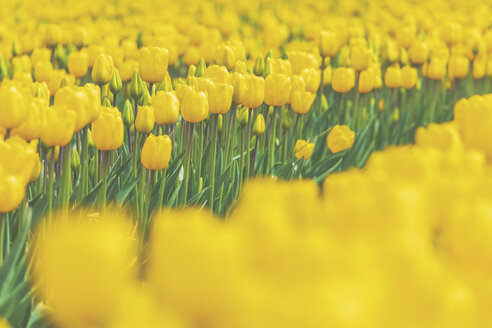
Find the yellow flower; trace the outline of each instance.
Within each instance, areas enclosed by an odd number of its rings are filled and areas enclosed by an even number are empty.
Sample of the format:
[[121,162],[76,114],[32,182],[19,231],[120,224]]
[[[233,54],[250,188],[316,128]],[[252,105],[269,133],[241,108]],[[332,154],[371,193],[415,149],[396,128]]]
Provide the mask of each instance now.
[[108,151],[115,150],[122,146],[124,135],[124,130],[123,123],[120,111],[116,108],[101,106],[101,111],[97,120],[92,123],[92,137],[95,145],[99,150]]
[[333,154],[340,152],[349,148],[353,145],[355,137],[355,133],[346,125],[335,125],[328,134],[327,139],[327,145],[330,150]]
[[224,114],[228,112],[231,106],[234,89],[231,85],[222,83],[209,83],[207,89],[207,95],[210,113],[215,114]]
[[106,84],[110,82],[113,74],[113,62],[111,56],[103,53],[100,53],[95,59],[92,72],[92,80],[98,85],[102,85]]
[[146,134],[147,133],[151,132],[154,127],[155,121],[155,117],[153,108],[150,106],[140,106],[138,109],[137,116],[135,120],[135,128],[136,128],[138,132]]
[[247,85],[245,76],[240,73],[236,72],[235,72],[231,75],[230,82],[234,89],[232,101],[236,104],[240,104],[243,103],[245,96],[247,88]]
[[295,91],[293,95],[293,97],[291,107],[293,112],[299,114],[306,114],[310,109],[316,97],[316,94],[308,91]]
[[469,68],[469,63],[468,59],[464,56],[453,55],[449,58],[448,69],[448,75],[450,79],[460,78],[464,78],[468,74]]
[[36,63],[34,67],[34,76],[36,80],[37,81],[42,82],[46,82],[50,80],[53,73],[53,68],[50,61],[41,61],[37,63]]
[[159,91],[151,97],[151,105],[154,110],[155,122],[160,125],[165,125],[174,124],[178,121],[179,117],[179,111],[180,103],[174,92],[168,91]]
[[209,106],[207,98],[205,93],[201,92],[197,92],[188,87],[186,87],[183,94],[183,98],[181,101],[181,114],[184,120],[190,122],[194,123],[198,123],[202,121],[207,118],[209,110]]
[[122,213],[107,210],[105,215],[82,213],[72,213],[68,216],[58,216],[47,226],[45,231],[41,228],[37,231],[32,255],[33,271],[33,277],[37,287],[35,293],[48,305],[54,310],[50,314],[51,319],[58,325],[62,327],[86,327],[94,325],[104,326],[118,302],[124,288],[134,281],[136,277],[136,269],[135,265],[137,244],[134,234],[134,228]]
[[230,75],[226,68],[222,66],[216,65],[210,65],[205,71],[204,77],[212,80],[217,83],[229,83],[230,81]]
[[385,74],[384,78],[385,86],[389,88],[400,88],[402,85],[402,72],[399,66],[392,66],[387,68]]
[[18,135],[27,140],[38,139],[42,136],[45,126],[45,114],[47,109],[47,105],[44,99],[38,98],[33,98],[30,103],[29,108],[29,114],[26,120],[18,127],[12,130],[12,135]]
[[167,72],[168,66],[169,54],[168,50],[164,48],[152,47],[145,47],[140,50],[139,68],[139,72],[142,79],[147,82],[154,83],[162,81],[165,77]]
[[303,79],[305,83],[306,87],[306,91],[308,91],[312,93],[316,93],[320,85],[321,79],[321,74],[319,69],[309,68],[311,69],[305,69],[301,72],[301,76]]
[[410,60],[415,64],[421,64],[425,63],[429,55],[430,50],[429,49],[428,45],[424,41],[416,40],[412,43],[412,45],[409,51]]
[[39,155],[36,154],[36,149],[37,143],[28,143],[18,136],[14,136],[4,141],[0,139],[0,167],[2,167],[3,174],[7,177],[10,176],[14,176],[24,187],[29,181]]
[[26,97],[18,88],[13,85],[9,86],[4,83],[0,88],[0,126],[1,126],[7,129],[11,129],[20,126],[27,117],[29,113],[28,103],[27,102]]
[[268,57],[267,60],[267,64],[266,62],[267,69],[270,74],[282,74],[290,76],[292,74],[292,70],[290,61],[285,59]]
[[282,74],[271,74],[266,77],[264,84],[265,86],[265,103],[270,106],[280,106],[284,105],[288,102],[290,93],[291,85],[290,76]]
[[146,168],[150,170],[160,170],[164,169],[168,167],[171,156],[172,149],[172,145],[171,140],[168,135],[164,135],[156,136],[150,133],[146,140],[142,149],[141,155],[141,159],[142,165]]
[[81,77],[85,76],[88,70],[88,56],[86,52],[79,51],[81,52],[73,52],[69,55],[67,64],[69,72],[77,78],[81,78]]
[[248,108],[257,108],[263,103],[265,94],[265,81],[262,77],[258,77],[251,74],[245,76],[246,89],[243,100],[242,105]]
[[449,122],[447,123],[440,123],[442,124],[431,123],[426,127],[419,127],[416,132],[415,137],[415,141],[417,145],[421,146],[438,148],[444,150],[448,150],[461,147],[463,144],[458,129],[458,125],[454,122]]
[[356,46],[351,49],[350,54],[350,59],[352,67],[357,71],[361,71],[366,69],[369,65],[371,57],[371,52],[367,47],[363,46]]
[[314,148],[314,143],[310,143],[304,140],[298,139],[294,147],[294,152],[297,159],[301,159],[306,160],[310,158],[313,152]]
[[435,57],[432,57],[429,63],[424,64],[423,70],[424,76],[428,77],[429,79],[436,80],[441,80],[444,76],[446,72],[445,62],[443,60],[438,57],[434,56]]
[[75,112],[65,107],[59,106],[50,106],[46,112],[46,121],[45,128],[41,137],[42,141],[49,146],[63,146],[70,142],[75,131],[76,117]]
[[375,82],[374,71],[371,69],[367,69],[360,72],[358,84],[358,92],[361,93],[367,93],[372,91],[374,87]]
[[355,73],[352,68],[338,67],[334,72],[332,79],[332,87],[334,91],[341,93],[345,93],[349,91],[354,87],[355,83]]
[[413,88],[416,86],[418,78],[418,74],[417,69],[410,66],[406,66],[401,69],[402,80],[402,87],[408,90]]
[[339,49],[338,42],[338,41],[334,32],[330,31],[321,31],[320,33],[320,37],[319,46],[320,52],[323,57],[333,57],[337,54]]
[[217,49],[216,52],[215,61],[218,65],[226,67],[228,70],[232,70],[234,64],[236,60],[235,56],[231,48],[225,44],[221,44]]

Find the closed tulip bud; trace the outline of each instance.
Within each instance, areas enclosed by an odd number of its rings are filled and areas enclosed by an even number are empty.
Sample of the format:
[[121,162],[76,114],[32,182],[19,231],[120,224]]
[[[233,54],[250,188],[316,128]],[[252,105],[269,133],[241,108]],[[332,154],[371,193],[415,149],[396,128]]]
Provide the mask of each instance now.
[[263,74],[265,67],[265,62],[262,56],[261,55],[256,58],[255,63],[253,70],[253,72],[255,75],[260,77],[264,75]]
[[174,124],[178,121],[179,117],[179,111],[180,103],[174,92],[166,91],[159,91],[151,97],[151,104],[154,110],[155,120],[157,124],[162,125],[167,125]]
[[373,70],[369,69],[368,69],[361,71],[359,77],[359,82],[358,89],[359,93],[368,93],[372,91],[374,87],[375,79]]
[[66,77],[63,77],[60,83],[59,89],[60,87],[60,89],[65,87],[68,86],[72,85],[72,84],[68,76],[64,76]]
[[110,82],[113,75],[113,64],[111,56],[107,55],[103,53],[101,53],[96,57],[92,72],[92,80],[97,84],[101,86]]
[[42,82],[46,82],[50,80],[53,73],[53,68],[50,62],[43,62],[45,61],[37,63],[34,67],[34,76],[36,80],[37,81]]
[[253,131],[256,136],[260,136],[260,135],[264,134],[265,130],[265,122],[264,118],[262,114],[259,114],[256,119],[254,125]]
[[321,31],[320,36],[319,47],[320,53],[322,57],[333,57],[337,54],[339,49],[338,44],[338,42],[335,33],[331,31]]
[[28,140],[38,139],[42,136],[45,126],[45,115],[47,108],[47,103],[43,99],[39,98],[33,98],[30,103],[29,108],[29,114],[27,118],[23,122],[20,126],[12,130],[12,134],[21,136],[23,139]]
[[85,76],[87,74],[88,68],[88,56],[86,52],[73,52],[69,55],[68,60],[68,71],[77,78],[81,78]]
[[144,167],[150,170],[160,170],[164,169],[168,167],[171,156],[172,148],[172,144],[171,140],[168,135],[154,136],[156,135],[150,133],[146,140],[142,149],[141,156],[141,162]]
[[123,86],[118,69],[114,68],[113,72],[113,76],[110,83],[110,88],[111,92],[115,95],[121,90]]
[[353,145],[355,137],[355,133],[346,125],[335,125],[331,130],[327,137],[327,145],[330,151],[334,154],[340,152],[349,148]]
[[[142,86],[143,94],[138,100],[138,105],[141,106],[147,106],[150,104],[151,98],[149,91],[145,86]],[[142,81],[143,85],[145,82]]]
[[78,152],[76,148],[75,147],[72,151],[71,166],[72,170],[76,172],[78,172],[78,171],[80,167],[80,157]]
[[140,79],[138,70],[135,70],[132,77],[130,84],[130,97],[136,101],[143,96],[144,90],[142,86],[141,79]]
[[204,58],[202,57],[199,62],[196,68],[195,76],[198,77],[203,77],[205,73],[206,68],[206,64]]
[[112,107],[111,101],[110,101],[108,97],[105,97],[103,100],[102,106],[107,107]]
[[329,107],[328,102],[325,95],[322,95],[321,100],[321,107],[323,111],[327,110]]
[[62,106],[50,106],[46,112],[46,121],[45,128],[41,137],[41,140],[47,145],[52,147],[55,146],[64,146],[70,142],[75,131],[76,121],[76,114],[74,111]]
[[281,106],[286,104],[289,100],[290,91],[291,85],[290,76],[283,74],[269,74],[265,80],[265,98],[264,100],[267,105],[272,106]]
[[99,117],[92,125],[91,132],[92,130],[92,138],[96,148],[103,151],[109,151],[118,149],[123,144],[124,129],[121,114],[117,108],[107,107],[102,107]]
[[8,70],[5,59],[4,59],[2,55],[0,53],[0,79],[3,79],[7,77],[8,75]]
[[234,89],[231,85],[222,83],[209,83],[207,90],[209,109],[210,113],[215,114],[224,114],[228,112],[231,106]]
[[12,44],[12,55],[15,57],[19,55],[20,53],[20,48],[19,43],[16,39]]
[[135,127],[138,132],[146,134],[150,132],[151,132],[154,127],[155,121],[154,111],[152,107],[150,106],[140,106],[138,112],[137,111],[137,116],[135,120]]
[[357,47],[352,48],[350,52],[350,59],[352,67],[357,71],[361,71],[366,69],[369,65],[371,57],[371,52],[367,47],[361,46],[355,46]]
[[184,120],[193,123],[198,123],[204,120],[208,117],[209,110],[209,106],[206,94],[202,92],[198,92],[188,87],[183,90],[184,91],[183,96],[181,102],[181,109],[180,107],[181,114]]
[[154,83],[162,81],[165,77],[168,69],[169,54],[168,50],[164,48],[152,47],[145,47],[140,50],[139,69],[140,75],[143,80],[150,83]]
[[66,66],[67,64],[68,58],[67,49],[60,44],[56,46],[54,54],[55,56],[56,61],[58,61],[62,66]]
[[282,122],[281,120],[282,127],[284,130],[288,130],[291,127],[292,123],[292,116],[290,111],[286,108],[285,107],[282,111]]
[[410,66],[406,66],[401,70],[402,80],[402,87],[408,90],[413,88],[416,86],[418,78],[418,72],[416,68]]
[[355,73],[353,69],[344,67],[339,67],[333,72],[332,83],[332,87],[334,91],[341,93],[345,93],[349,91],[354,87],[355,83]]
[[464,78],[468,74],[469,66],[469,60],[464,56],[456,55],[452,55],[449,60],[448,67],[448,76],[452,79],[458,78],[459,79]]
[[28,116],[29,112],[28,104],[25,96],[21,93],[19,89],[12,85],[3,84],[0,88],[0,126],[6,129],[11,129],[20,126]]
[[255,76],[250,74],[245,76],[245,80],[246,88],[243,98],[242,105],[248,108],[252,108],[253,109],[258,107],[262,104],[264,100],[265,90],[265,80],[261,77]]
[[304,140],[299,140],[298,139],[294,147],[294,149],[295,157],[300,160],[306,160],[310,158],[313,152],[314,148],[314,143],[310,143]]
[[424,76],[428,77],[429,79],[436,80],[441,80],[445,75],[446,71],[445,62],[441,59],[437,57],[433,56],[435,57],[432,57],[429,63],[424,64]]
[[402,85],[402,72],[400,68],[396,66],[392,66],[387,68],[384,78],[385,86],[389,88],[400,88]]
[[217,48],[215,60],[216,63],[221,66],[225,66],[228,70],[232,70],[235,60],[235,56],[232,50],[229,46],[222,44]]
[[240,104],[244,101],[244,97],[246,92],[247,87],[246,82],[246,78],[241,74],[237,72],[236,72],[231,75],[231,82],[233,89],[233,94],[232,101],[236,104]]
[[242,108],[238,110],[237,119],[238,119],[238,123],[243,127],[247,125],[249,120],[249,109],[245,107],[242,107]]
[[123,113],[123,119],[125,126],[129,127],[130,126],[134,123],[134,112],[133,107],[130,101],[127,99],[125,102]]
[[190,79],[191,77],[195,77],[196,70],[196,66],[195,65],[191,65],[188,67],[188,71],[187,78]]
[[302,91],[298,90],[300,91],[295,91],[292,98],[292,102],[291,107],[293,112],[299,114],[306,114],[310,109],[316,97],[316,94],[308,91]]

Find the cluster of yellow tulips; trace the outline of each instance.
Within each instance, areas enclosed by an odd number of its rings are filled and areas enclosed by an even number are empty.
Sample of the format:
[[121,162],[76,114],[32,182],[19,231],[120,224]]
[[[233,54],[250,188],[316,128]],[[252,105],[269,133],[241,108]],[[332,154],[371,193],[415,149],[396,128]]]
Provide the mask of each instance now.
[[[101,326],[122,327],[175,325],[185,327],[273,326],[358,327],[486,327],[487,271],[487,214],[492,122],[492,51],[491,4],[482,1],[432,0],[427,2],[276,0],[129,1],[11,1],[3,4],[0,13],[0,317],[14,327],[78,327]],[[463,213],[472,213],[473,219],[464,222]]]

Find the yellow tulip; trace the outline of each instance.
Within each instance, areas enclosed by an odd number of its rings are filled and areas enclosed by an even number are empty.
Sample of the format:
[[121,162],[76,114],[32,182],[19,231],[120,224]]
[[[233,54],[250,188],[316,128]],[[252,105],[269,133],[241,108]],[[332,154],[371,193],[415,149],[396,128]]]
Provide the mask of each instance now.
[[121,114],[117,108],[113,108],[102,106],[98,119],[92,123],[91,131],[94,144],[99,150],[106,151],[116,150],[122,145],[124,137],[124,129]]
[[320,37],[319,46],[320,52],[323,57],[333,57],[337,54],[339,49],[338,42],[338,41],[334,32],[330,31],[321,31],[320,33]]
[[160,125],[165,125],[174,124],[178,121],[179,117],[179,111],[180,103],[174,92],[168,91],[159,91],[151,97],[151,104],[154,110],[155,122]]
[[172,148],[172,144],[171,140],[168,135],[164,135],[156,136],[150,133],[146,140],[142,149],[141,155],[141,159],[142,165],[146,168],[150,170],[160,170],[164,169],[168,167],[171,156]]
[[4,83],[0,88],[0,126],[1,126],[7,129],[11,129],[20,126],[24,121],[27,117],[29,113],[28,102],[26,98],[17,87],[13,86],[14,85],[9,86]]
[[234,72],[231,76],[230,80],[231,84],[233,87],[233,96],[232,100],[235,104],[239,104],[243,103],[245,96],[247,87],[246,80],[245,76],[240,73],[236,72]]
[[81,77],[85,76],[88,70],[88,56],[86,52],[73,52],[69,55],[67,64],[69,72],[77,78],[81,78]]
[[363,46],[358,46],[353,48],[352,48],[350,52],[350,59],[352,67],[357,71],[361,71],[366,69],[369,65],[371,57],[371,52],[367,47]]
[[265,81],[262,77],[258,77],[251,74],[247,74],[249,75],[245,75],[245,80],[246,88],[244,96],[242,103],[243,106],[249,108],[257,108],[263,103],[265,94]]
[[207,118],[209,110],[209,106],[206,94],[202,92],[195,91],[188,87],[184,89],[183,97],[181,101],[181,114],[184,120],[190,122],[194,123],[198,123],[202,121]]
[[374,87],[375,81],[374,73],[372,69],[367,69],[360,72],[358,84],[358,92],[361,93],[368,93],[372,91]]
[[27,140],[39,139],[42,135],[45,127],[45,115],[47,108],[47,104],[44,99],[38,98],[33,98],[30,103],[29,108],[29,114],[26,120],[18,127],[12,130],[12,135],[18,135]]
[[76,116],[75,112],[65,107],[59,106],[50,106],[46,112],[46,121],[45,128],[41,137],[42,141],[49,146],[65,146],[71,140],[74,133],[75,132]]
[[113,74],[113,62],[111,56],[103,53],[100,53],[95,59],[92,72],[92,79],[96,84],[101,86],[110,82]]
[[308,91],[295,91],[293,97],[291,106],[292,110],[292,111],[298,114],[306,114],[310,109],[316,97],[316,94]]
[[389,88],[400,88],[402,85],[402,72],[400,68],[400,67],[395,66],[387,67],[384,78],[385,86]]
[[263,116],[260,112],[257,117],[255,121],[253,131],[256,136],[258,136],[262,135],[265,131],[265,121]]
[[410,66],[406,66],[401,70],[402,78],[402,87],[408,90],[413,88],[416,86],[418,78],[418,73],[416,68]]
[[222,83],[212,83],[208,85],[207,92],[209,108],[210,113],[215,114],[224,114],[228,112],[231,106],[234,89],[231,85]]
[[327,145],[330,151],[334,154],[340,152],[349,148],[354,144],[355,133],[346,125],[335,125],[328,134],[327,139]]
[[140,50],[139,71],[141,78],[145,81],[150,83],[154,83],[162,81],[166,76],[167,71],[168,67],[169,53],[167,49],[163,48],[155,47],[145,47]]
[[147,133],[151,132],[154,127],[155,121],[154,109],[150,106],[140,106],[138,109],[137,116],[135,120],[135,128],[136,128],[138,132],[146,134]]
[[339,67],[333,72],[332,83],[332,87],[334,91],[341,93],[345,93],[349,91],[354,87],[355,83],[355,71],[351,68]]
[[265,103],[270,106],[280,106],[284,105],[288,102],[290,93],[291,85],[290,76],[283,74],[271,74],[266,77],[264,84],[265,86]]
[[304,140],[297,140],[296,145],[295,143],[294,149],[295,157],[298,159],[306,160],[310,158],[313,152],[314,148],[314,143],[310,143]]
[[36,80],[37,81],[42,82],[46,82],[50,80],[53,73],[53,68],[50,62],[48,61],[41,61],[37,63],[36,63],[34,67],[34,76]]

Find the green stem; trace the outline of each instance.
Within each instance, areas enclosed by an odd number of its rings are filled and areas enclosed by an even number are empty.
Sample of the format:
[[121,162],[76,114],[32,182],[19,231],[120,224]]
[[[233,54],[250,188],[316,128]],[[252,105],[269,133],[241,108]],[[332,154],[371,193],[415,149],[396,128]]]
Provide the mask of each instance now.
[[217,140],[217,134],[218,116],[216,115],[212,115],[212,153],[210,171],[210,207],[213,212],[214,208],[214,199],[215,183],[216,162]]
[[0,267],[2,267],[4,258],[4,250],[5,236],[6,214],[2,213],[0,213]]
[[99,204],[102,212],[104,212],[106,207],[107,199],[106,201],[107,195],[107,186],[108,174],[110,162],[110,156],[111,152],[109,151],[102,151],[101,166],[101,175],[103,182],[102,190],[101,191],[99,200]]
[[163,203],[164,194],[165,186],[166,179],[167,169],[164,169],[162,172],[162,179],[160,183],[159,190],[158,208],[161,208]]
[[70,143],[64,146],[63,158],[63,165],[62,176],[63,181],[61,197],[61,204],[64,211],[68,211],[70,198],[71,188],[72,185],[71,180],[71,164],[70,166],[71,158],[71,153],[72,147]]
[[245,150],[245,146],[246,132],[245,127],[241,127],[241,136],[240,134],[241,140],[240,160],[239,180],[239,186],[238,193],[240,193],[242,188],[244,172],[245,160],[244,152]]
[[50,222],[52,218],[53,204],[53,195],[54,191],[53,191],[55,179],[54,173],[55,169],[55,147],[53,147],[52,150],[51,154],[51,158],[49,158],[49,167],[48,178],[49,182],[48,195],[48,218]]
[[268,161],[268,174],[273,174],[273,170],[275,153],[276,125],[276,111],[274,111],[272,117],[271,125],[270,142],[268,152],[269,156]]
[[193,123],[189,123],[188,122],[186,131],[188,136],[188,140],[189,146],[187,150],[185,162],[184,177],[184,191],[182,205],[185,206],[187,201],[189,185],[190,169],[191,156],[193,147],[193,127],[194,127]]
[[248,123],[246,127],[247,130],[246,135],[246,172],[245,174],[247,178],[249,178],[250,166],[251,159],[250,152],[251,146],[250,144],[251,138],[252,120],[252,109],[248,109]]

